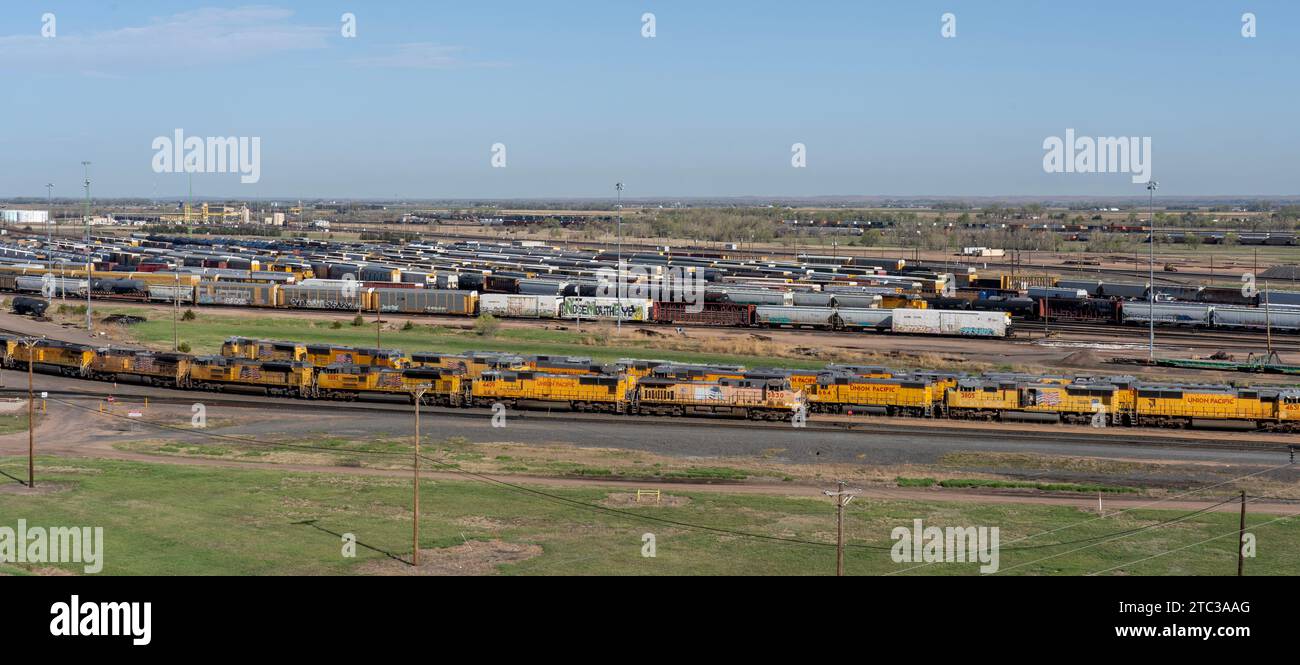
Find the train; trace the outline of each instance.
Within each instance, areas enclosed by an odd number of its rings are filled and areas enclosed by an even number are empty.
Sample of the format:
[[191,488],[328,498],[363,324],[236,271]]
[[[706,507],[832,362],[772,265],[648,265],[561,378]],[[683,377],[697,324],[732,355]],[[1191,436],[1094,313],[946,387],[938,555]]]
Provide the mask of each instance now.
[[[770,305],[734,301],[689,303],[634,298],[482,293],[471,290],[374,286],[343,280],[308,280],[294,285],[270,282],[202,281],[180,284],[142,279],[93,278],[89,283],[93,297],[149,302],[265,308],[466,316],[490,315],[513,318],[643,322],[677,325],[690,324],[742,327],[787,327],[910,334],[991,337],[1008,337],[1014,333],[1010,312],[951,311],[910,306],[896,309]],[[55,297],[62,292],[73,298],[85,297],[85,282],[9,275],[0,270],[0,289]],[[880,303],[879,295],[862,301]],[[160,278],[159,273],[139,273]],[[839,303],[835,295],[826,302]]]
[[1125,427],[1174,427],[1226,426],[1273,432],[1300,432],[1300,386],[1248,387],[1217,385],[1143,383],[1132,377],[1085,377],[988,374],[979,376],[933,371],[897,371],[882,367],[830,365],[820,370],[754,369],[732,366],[693,366],[653,360],[626,359],[600,364],[590,359],[489,353],[436,354],[240,338],[226,340],[219,355],[195,355],[120,348],[101,348],[47,339],[25,339],[0,334],[0,365],[79,378],[115,382],[126,381],[175,389],[243,392],[304,399],[351,400],[390,396],[445,407],[491,407],[497,404],[622,415],[701,416],[790,421],[815,414],[861,414],[1015,422],[1026,421]]

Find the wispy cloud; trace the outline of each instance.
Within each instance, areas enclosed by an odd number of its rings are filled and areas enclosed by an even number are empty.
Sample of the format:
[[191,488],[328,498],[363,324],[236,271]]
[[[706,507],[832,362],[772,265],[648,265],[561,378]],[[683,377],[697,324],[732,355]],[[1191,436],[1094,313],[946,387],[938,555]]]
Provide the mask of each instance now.
[[463,56],[464,48],[459,46],[441,45],[428,42],[417,42],[400,44],[389,47],[388,53],[354,58],[349,62],[357,65],[374,67],[416,69],[446,69],[463,67],[500,66],[499,63],[480,62],[468,60]]
[[274,7],[249,6],[230,9],[206,8],[154,19],[147,24],[83,34],[65,34],[61,31],[56,38],[43,38],[34,28],[31,34],[0,36],[0,69],[14,69],[76,72],[112,76],[126,71],[167,67],[187,67],[244,60],[276,53],[325,47],[337,28],[292,24],[293,11]]

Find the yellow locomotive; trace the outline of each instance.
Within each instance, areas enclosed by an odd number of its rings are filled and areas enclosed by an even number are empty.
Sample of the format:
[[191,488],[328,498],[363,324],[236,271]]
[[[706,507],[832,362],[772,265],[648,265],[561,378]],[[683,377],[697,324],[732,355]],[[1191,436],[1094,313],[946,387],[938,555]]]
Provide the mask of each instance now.
[[363,396],[386,395],[401,396],[414,403],[420,389],[424,390],[420,403],[455,407],[464,405],[468,397],[468,383],[463,374],[456,370],[431,367],[396,369],[367,365],[351,365],[337,364],[319,369],[316,378],[316,390],[321,397],[336,399],[353,400]]
[[546,406],[566,406],[576,411],[589,411],[613,413],[626,412],[628,390],[635,382],[624,376],[608,376],[540,373],[531,371],[488,371],[472,381],[471,392],[473,406],[489,407],[496,403],[502,403],[512,407],[525,403],[534,403]]
[[277,361],[304,362],[308,360],[307,348],[305,344],[290,342],[252,339],[240,337],[231,337],[224,342],[220,350],[220,355],[230,357]]
[[262,361],[244,358],[231,358],[218,355],[195,357],[190,364],[189,383],[194,388],[218,391],[233,389],[255,389],[268,395],[307,398],[316,396],[313,368],[305,363],[278,361]]
[[468,379],[473,379],[488,371],[513,370],[525,369],[523,358],[513,354],[472,352],[463,354],[421,353],[410,354],[410,366],[417,368],[438,368],[454,370],[464,374]]
[[141,383],[166,387],[183,388],[189,387],[191,356],[178,353],[156,353],[117,348],[101,348],[96,351],[88,369],[88,375],[92,378],[115,382],[124,376],[137,378]]
[[633,393],[631,410],[635,413],[649,415],[720,415],[769,420],[791,420],[797,412],[806,409],[806,403],[802,393],[792,389],[788,379],[750,379],[720,378],[715,381],[697,381],[650,377],[637,382]]
[[945,388],[932,380],[922,377],[869,378],[840,373],[824,373],[807,393],[810,410],[814,412],[855,414],[864,413],[926,417],[942,412]]

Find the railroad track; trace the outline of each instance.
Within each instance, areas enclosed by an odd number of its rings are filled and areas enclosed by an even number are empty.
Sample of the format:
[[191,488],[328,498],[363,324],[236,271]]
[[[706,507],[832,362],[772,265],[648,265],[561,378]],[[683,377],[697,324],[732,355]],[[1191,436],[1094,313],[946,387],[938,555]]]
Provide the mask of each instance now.
[[[1265,333],[1248,331],[1228,332],[1156,326],[1157,345],[1163,340],[1176,340],[1179,345],[1200,348],[1227,348],[1265,353],[1268,343]],[[1098,323],[1064,322],[1049,322],[1045,327],[1050,332],[1095,336],[1110,335],[1127,338],[1135,342],[1148,340],[1148,327]],[[1273,333],[1272,350],[1284,353],[1300,352],[1300,339],[1294,335]],[[1043,322],[1017,322],[1017,329],[1023,331],[1043,331]]]
[[[623,416],[618,422],[621,429],[645,429],[648,436],[662,436],[662,428],[705,428],[785,430],[797,437],[801,432],[876,434],[943,437],[954,436],[1004,441],[1043,442],[1078,445],[1137,446],[1219,450],[1276,452],[1284,456],[1295,443],[1290,437],[1280,436],[1274,441],[1217,439],[1151,434],[1111,427],[1099,432],[1085,427],[1060,426],[1060,431],[979,428],[967,426],[949,426],[931,421],[915,424],[862,416],[835,416],[831,419],[813,415],[805,427],[794,428],[788,424],[720,418],[680,418],[653,416]],[[148,397],[151,403],[188,406],[200,401],[208,407],[266,410],[304,414],[337,414],[340,410],[409,416],[413,407],[408,403],[396,400],[347,402],[302,400],[245,393],[188,392],[156,388],[135,384],[116,384],[112,391],[55,389],[42,391],[54,397],[100,401],[110,394],[116,399]],[[510,410],[509,417],[515,420],[549,423],[610,423],[610,415],[556,410]],[[457,419],[489,421],[493,413],[488,409],[421,406],[421,413]],[[0,396],[22,398],[27,394],[24,388],[0,388]],[[67,379],[98,387],[106,384],[89,380]],[[1233,430],[1237,433],[1258,434],[1250,431]]]

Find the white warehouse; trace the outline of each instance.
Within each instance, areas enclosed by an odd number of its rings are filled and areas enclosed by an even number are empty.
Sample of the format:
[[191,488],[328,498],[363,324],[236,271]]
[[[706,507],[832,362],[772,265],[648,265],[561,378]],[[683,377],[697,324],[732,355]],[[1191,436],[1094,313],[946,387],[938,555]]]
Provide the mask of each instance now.
[[48,221],[49,217],[48,211],[42,210],[25,210],[5,209],[0,211],[3,222],[13,224],[23,224],[44,223]]

